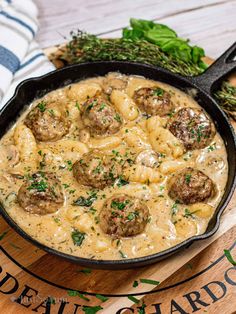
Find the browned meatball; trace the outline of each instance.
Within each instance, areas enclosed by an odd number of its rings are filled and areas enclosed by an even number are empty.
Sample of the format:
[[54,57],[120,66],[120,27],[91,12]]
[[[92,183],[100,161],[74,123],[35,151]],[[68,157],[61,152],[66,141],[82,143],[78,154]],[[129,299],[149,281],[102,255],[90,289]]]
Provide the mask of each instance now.
[[118,73],[109,73],[105,78],[103,81],[103,89],[105,93],[109,95],[111,94],[113,90],[123,90],[126,88],[127,84],[127,77]]
[[110,234],[116,237],[127,237],[134,236],[143,232],[145,228],[149,218],[149,210],[146,204],[139,199],[125,194],[119,194],[113,196],[106,201],[100,213],[99,218],[100,225],[102,229],[105,233]]
[[114,157],[105,155],[101,152],[97,150],[88,152],[82,156],[82,158],[75,162],[73,166],[73,174],[78,183],[96,188],[102,189],[111,184],[120,176],[122,172],[122,168],[120,164],[116,161]]
[[194,169],[190,167],[187,167],[174,175],[169,181],[169,196],[173,199],[178,201],[184,204],[191,204],[204,201],[213,195],[215,190],[214,185],[211,179],[201,171]]
[[64,200],[61,184],[59,180],[55,174],[47,172],[37,172],[27,179],[27,180],[21,187],[18,192],[18,201],[20,205],[24,210],[33,214],[37,214],[42,215],[53,213],[57,211],[63,204]]
[[169,124],[169,129],[173,135],[182,141],[186,149],[192,150],[196,149],[200,149],[205,147],[210,144],[215,134],[215,128],[213,123],[204,112],[204,111],[199,109],[193,108],[182,108],[177,112],[171,120]]
[[56,141],[62,138],[66,134],[67,134],[69,130],[70,122],[66,118],[64,113],[60,111],[56,104],[52,103],[47,103],[42,101],[32,110],[30,111],[25,120],[25,125],[30,128],[35,137],[39,141]]
[[153,88],[144,87],[146,88],[141,88],[135,91],[134,96],[134,100],[140,108],[142,110],[146,112],[147,114],[154,115],[164,116],[172,112],[174,108],[174,106],[170,98],[170,94],[161,88],[157,87]]
[[96,96],[96,95],[86,101],[82,108],[82,119],[85,126],[89,128],[91,135],[107,135],[116,133],[120,129],[122,122],[121,116],[117,112],[105,98],[100,95]]

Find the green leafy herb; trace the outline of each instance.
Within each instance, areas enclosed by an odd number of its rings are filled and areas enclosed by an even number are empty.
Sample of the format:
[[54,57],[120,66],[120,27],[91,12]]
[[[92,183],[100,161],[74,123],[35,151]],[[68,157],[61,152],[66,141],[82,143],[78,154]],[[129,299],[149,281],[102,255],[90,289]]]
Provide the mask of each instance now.
[[86,234],[86,233],[78,231],[79,230],[75,230],[73,231],[72,231],[71,235],[74,245],[79,246],[81,246],[85,238]]
[[185,180],[187,184],[189,184],[191,180],[191,176],[193,175],[190,174],[186,174],[185,176]]
[[37,105],[37,106],[41,112],[44,112],[46,109],[46,102],[42,101]]
[[86,268],[79,271],[80,272],[81,272],[87,275],[91,274],[92,270],[88,268]]
[[158,285],[161,283],[159,281],[148,279],[140,279],[140,282],[143,283],[154,285]]
[[31,185],[27,187],[27,190],[31,190],[34,189],[38,191],[39,192],[45,192],[48,187],[48,186],[47,182],[42,179],[43,180],[38,181],[34,181]]
[[129,200],[125,200],[124,202],[121,202],[114,200],[111,202],[111,207],[115,209],[122,210],[124,209],[129,202]]
[[154,96],[163,96],[164,92],[164,90],[160,88],[158,88],[154,90],[153,93]]
[[121,122],[122,121],[120,116],[117,112],[114,117],[114,118],[117,122]]
[[216,143],[213,143],[213,144],[207,147],[208,152],[214,151],[216,148]]
[[78,101],[76,101],[75,107],[80,111],[81,111]]
[[230,251],[228,250],[224,250],[224,253],[229,262],[234,266],[236,266],[236,262],[233,258]]
[[145,308],[146,308],[146,304],[144,302],[141,307],[138,308],[138,314],[145,314],[146,313]]
[[90,300],[78,291],[74,290],[69,290],[68,289],[67,294],[72,297],[76,297],[77,296],[86,301],[90,301]]
[[8,231],[4,231],[0,236],[0,241],[3,240],[6,235],[7,235]]
[[129,301],[130,300],[136,304],[137,304],[141,301],[139,300],[133,296],[128,296]]
[[139,284],[137,280],[136,279],[133,283],[133,287],[137,287]]
[[85,314],[95,314],[99,311],[103,309],[101,306],[92,306],[94,307],[90,306],[83,306],[82,309]]
[[215,96],[219,103],[223,108],[224,109],[230,112],[234,118],[235,120],[236,118],[236,86],[232,86],[228,81],[226,81],[222,83],[221,87],[215,94]]
[[160,47],[162,51],[170,55],[174,58],[183,60],[186,62],[191,62],[194,64],[198,65],[201,69],[205,70],[206,66],[201,59],[205,54],[203,49],[199,47],[195,46],[190,46],[187,40],[178,37],[175,31],[167,26],[162,24],[158,24],[151,21],[145,20],[140,20],[131,18],[130,23],[131,29],[127,29],[127,28],[123,30],[123,38],[134,40],[140,40],[144,39]]
[[118,187],[123,187],[121,186],[127,185],[130,183],[122,177],[124,176],[119,176],[117,184]]
[[178,206],[179,202],[178,201],[174,201],[176,202],[172,205],[171,210],[171,214],[173,218],[174,214],[175,216],[178,211]]
[[194,212],[195,214],[198,210],[191,212],[190,212],[188,208],[185,208],[185,210],[184,217],[189,218],[189,217],[194,218]]
[[76,206],[81,206],[90,207],[93,203],[96,199],[97,201],[97,195],[96,193],[92,193],[88,198],[86,198],[82,196],[81,196],[75,201],[74,201],[73,205]]
[[119,249],[120,256],[125,259],[126,257],[127,259],[127,255],[123,252],[120,250]]
[[106,302],[109,298],[99,294],[96,294],[96,298],[102,301],[102,302]]
[[100,113],[106,106],[106,104],[104,103],[103,102],[98,110]]

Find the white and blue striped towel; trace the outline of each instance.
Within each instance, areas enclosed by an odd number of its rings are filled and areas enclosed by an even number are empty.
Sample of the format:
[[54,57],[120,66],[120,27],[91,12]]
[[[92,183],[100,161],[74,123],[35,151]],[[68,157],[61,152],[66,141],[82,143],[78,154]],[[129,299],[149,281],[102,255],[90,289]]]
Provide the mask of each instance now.
[[11,98],[14,93],[16,86],[22,81],[27,78],[39,76],[55,69],[52,63],[45,56],[34,39],[38,29],[38,19],[37,21],[38,11],[32,0],[0,0],[0,108]]

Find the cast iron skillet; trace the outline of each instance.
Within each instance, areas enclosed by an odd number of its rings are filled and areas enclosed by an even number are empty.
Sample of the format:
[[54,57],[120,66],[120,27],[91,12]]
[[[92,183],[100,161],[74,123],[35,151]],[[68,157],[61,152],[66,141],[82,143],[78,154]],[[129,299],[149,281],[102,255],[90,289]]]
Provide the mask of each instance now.
[[40,243],[31,237],[20,228],[8,214],[1,204],[0,211],[2,215],[12,228],[16,230],[20,235],[42,249],[57,256],[64,258],[69,261],[78,263],[85,266],[107,269],[122,269],[147,265],[166,258],[172,254],[185,248],[195,241],[205,239],[213,235],[219,227],[220,223],[220,218],[233,193],[236,183],[235,177],[236,169],[236,142],[234,132],[225,114],[220,108],[211,96],[212,91],[219,86],[220,80],[232,71],[236,69],[236,62],[231,62],[236,49],[236,42],[202,75],[195,77],[184,77],[170,72],[162,68],[130,62],[112,62],[114,61],[87,63],[75,65],[60,69],[40,77],[26,80],[17,87],[15,94],[0,112],[0,136],[1,138],[9,126],[17,117],[19,113],[26,104],[30,104],[34,99],[40,97],[49,92],[63,86],[88,78],[98,76],[102,76],[112,71],[118,71],[124,74],[129,74],[140,75],[150,79],[162,81],[178,88],[186,92],[195,89],[196,93],[195,99],[206,111],[210,115],[223,139],[226,146],[228,156],[229,172],[225,193],[211,220],[205,233],[201,235],[194,236],[173,247],[161,252],[147,256],[132,259],[114,260],[97,260],[77,257],[60,252]]

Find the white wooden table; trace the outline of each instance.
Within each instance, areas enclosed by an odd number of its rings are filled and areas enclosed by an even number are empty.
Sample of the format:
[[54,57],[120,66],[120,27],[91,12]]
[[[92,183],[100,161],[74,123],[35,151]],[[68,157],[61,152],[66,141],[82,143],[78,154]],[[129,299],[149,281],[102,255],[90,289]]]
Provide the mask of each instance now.
[[43,48],[51,46],[65,41],[65,37],[69,38],[69,34],[71,30],[75,30],[79,28],[88,32],[106,37],[115,37],[121,35],[122,28],[128,25],[130,17],[146,19],[151,19],[157,22],[166,24],[175,29],[180,36],[191,39],[192,43],[201,46],[205,49],[207,55],[216,58],[229,46],[236,40],[236,0],[72,0],[68,1],[62,0],[35,0],[39,8],[40,31],[36,37]]

